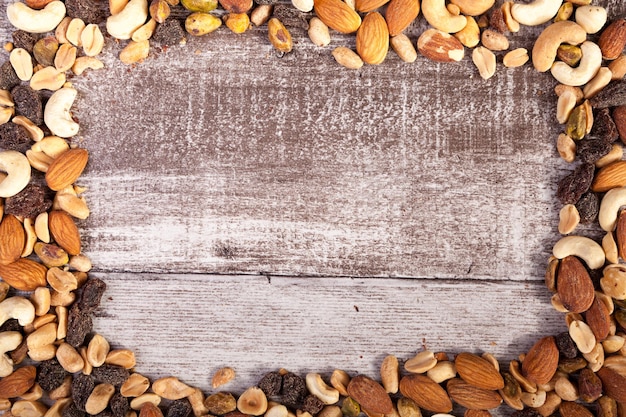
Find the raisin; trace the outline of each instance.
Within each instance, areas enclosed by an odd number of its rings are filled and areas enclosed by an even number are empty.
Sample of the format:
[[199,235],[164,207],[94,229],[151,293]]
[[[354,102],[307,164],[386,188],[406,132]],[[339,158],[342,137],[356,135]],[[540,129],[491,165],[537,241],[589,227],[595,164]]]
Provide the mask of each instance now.
[[128,370],[119,366],[105,364],[101,366],[94,368],[92,372],[92,376],[99,382],[103,383],[107,383],[117,387],[120,386],[129,378],[130,374]]
[[82,311],[78,305],[79,304],[74,304],[70,309],[68,316],[68,320],[66,342],[76,348],[82,345],[88,333],[91,332],[93,325],[91,315],[87,312]]
[[6,61],[0,68],[0,89],[6,90],[10,90],[16,86],[20,84],[21,80],[18,77],[13,67],[9,61]]
[[301,377],[292,373],[288,373],[283,376],[282,395],[282,401],[285,406],[295,409],[298,408],[308,392],[307,391],[305,380]]
[[12,89],[11,94],[15,104],[16,114],[24,116],[37,125],[42,125],[44,121],[43,118],[43,104],[39,93],[28,86],[23,85],[19,85]]
[[176,400],[171,402],[167,410],[165,417],[187,417],[192,413],[192,408],[188,400],[184,399]]
[[63,384],[65,378],[68,374],[59,363],[56,359],[50,359],[40,363],[37,375],[37,381],[43,390],[47,391],[51,391]]
[[74,403],[78,408],[80,410],[85,411],[85,405],[88,399],[95,387],[95,379],[91,375],[87,375],[80,373],[75,375],[72,381],[71,388],[71,395]]
[[22,332],[22,326],[20,326],[18,320],[16,319],[10,319],[6,321],[1,325],[0,326],[0,333],[7,331],[13,331]]
[[18,30],[12,33],[13,44],[15,48],[22,48],[31,53],[35,44],[39,39],[38,35],[22,30]]
[[506,33],[508,31],[508,27],[504,19],[504,13],[501,8],[494,8],[490,15],[489,22],[490,25],[493,29],[502,34]]
[[555,336],[556,345],[559,351],[560,355],[568,359],[574,359],[577,355],[578,351],[576,346],[574,342],[570,336],[566,331]]
[[185,33],[180,22],[175,19],[167,19],[166,21],[158,25],[152,37],[154,41],[159,43],[164,46],[167,46],[179,44],[185,37]]
[[286,4],[276,4],[274,8],[273,17],[277,18],[288,28],[295,28],[299,29],[308,30],[308,15]]
[[530,408],[525,408],[525,409],[513,412],[510,417],[542,417],[542,416],[539,412],[534,409]]
[[593,164],[587,163],[583,163],[570,174],[563,178],[558,184],[557,197],[562,204],[575,204],[585,192],[587,192],[592,182],[595,168]]
[[5,213],[20,217],[29,218],[34,218],[46,211],[52,206],[52,200],[46,195],[46,191],[44,187],[36,184],[29,184],[20,192],[14,196],[10,197],[5,200]]
[[106,289],[106,284],[101,280],[97,278],[91,278],[83,285],[81,298],[78,304],[80,309],[85,312],[93,312],[99,305],[102,297]]
[[12,123],[7,123],[0,125],[0,149],[13,150],[24,153],[31,147],[32,142],[27,130],[22,126]]
[[598,111],[594,117],[594,121],[590,136],[595,137],[607,143],[611,143],[615,141],[619,138],[619,132],[609,109],[605,108]]
[[590,137],[578,141],[577,150],[577,157],[584,163],[594,163],[609,153],[612,149],[611,143],[604,141],[597,137]]
[[580,219],[580,223],[585,224],[589,224],[595,221],[598,215],[599,209],[599,198],[597,194],[592,192],[589,192],[584,194],[576,204],[576,207],[579,213]]
[[307,395],[303,401],[301,407],[302,411],[308,412],[312,415],[316,415],[321,411],[325,404],[318,398],[312,395]]
[[118,390],[111,398],[109,402],[109,406],[114,417],[125,417],[130,408],[129,402],[127,398],[121,395],[121,394]]
[[114,417],[114,416],[111,411],[105,410],[93,416],[96,417]]
[[626,105],[626,81],[619,80],[611,83],[601,90],[597,95],[590,99],[590,105],[595,109],[601,109],[610,107],[614,107]]
[[98,24],[104,20],[104,15],[97,1],[93,0],[65,0],[66,11],[67,15],[73,18],[80,18],[87,24],[93,23]]
[[225,415],[235,410],[236,410],[237,404],[236,406],[237,401],[233,395],[229,393],[225,392],[218,392],[208,396],[205,400],[204,404],[210,414],[217,415]]
[[277,372],[270,372],[265,374],[259,382],[258,386],[268,397],[275,396],[279,395],[282,387],[282,382],[283,378],[281,374]]
[[80,410],[74,403],[70,403],[64,408],[62,413],[62,417],[86,417],[86,413],[84,410]]

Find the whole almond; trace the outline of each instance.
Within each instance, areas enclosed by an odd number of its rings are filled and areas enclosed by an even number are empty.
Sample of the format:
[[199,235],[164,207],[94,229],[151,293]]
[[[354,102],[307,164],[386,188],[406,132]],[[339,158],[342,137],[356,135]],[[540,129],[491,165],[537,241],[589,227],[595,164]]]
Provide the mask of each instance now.
[[403,32],[418,16],[420,9],[420,4],[418,0],[391,0],[387,7],[385,15],[390,35],[395,36]]
[[388,0],[356,0],[355,5],[357,11],[364,13],[373,11],[379,8],[390,1]]
[[38,9],[36,10],[42,9],[48,4],[55,0],[25,0],[26,5],[33,9]]
[[595,373],[601,380],[605,394],[620,403],[626,403],[626,376],[612,369],[605,366]]
[[556,372],[559,361],[559,352],[554,337],[548,336],[537,341],[533,347],[529,351],[526,355],[522,363],[522,374],[529,380],[538,384],[547,384],[552,378]]
[[341,0],[316,0],[314,4],[314,9],[317,16],[329,27],[339,32],[346,34],[356,32],[361,24],[361,19],[359,15],[344,2]]
[[140,407],[139,417],[163,417],[163,414],[159,408],[155,405],[150,402],[146,402]]
[[81,242],[79,230],[71,217],[65,212],[58,210],[49,211],[48,224],[49,222],[49,229],[54,241],[68,253],[71,255],[79,255],[81,248]]
[[357,52],[364,62],[369,64],[376,65],[383,62],[387,54],[389,46],[389,34],[386,22],[382,15],[377,12],[371,12],[365,16],[361,25],[357,32],[356,39],[356,48]]
[[11,286],[19,290],[26,291],[33,291],[39,287],[45,287],[47,284],[46,277],[47,269],[45,266],[26,258],[21,258],[16,261],[7,265],[0,265],[0,277]]
[[464,381],[457,378],[453,378],[447,382],[446,389],[452,400],[464,407],[476,410],[486,410],[498,407],[502,403],[502,399],[496,391],[479,388]]
[[87,164],[89,155],[87,150],[80,148],[75,148],[67,151],[55,158],[48,168],[45,177],[48,187],[54,191],[58,191],[75,183],[82,173]]
[[585,320],[592,330],[597,341],[602,342],[607,338],[610,332],[611,324],[611,318],[610,313],[606,305],[599,299],[596,296],[591,306],[585,313]]
[[469,384],[487,390],[496,390],[504,388],[504,379],[492,364],[488,361],[476,355],[469,353],[459,353],[455,359],[455,365],[458,373],[463,380]]
[[412,374],[403,377],[400,382],[400,391],[404,396],[413,400],[421,408],[437,413],[449,413],[452,409],[452,403],[446,391],[438,384],[426,376],[418,374]]
[[626,161],[616,161],[601,168],[596,174],[591,186],[592,191],[597,192],[605,192],[611,189],[626,186]]
[[618,58],[622,53],[626,44],[626,20],[622,19],[618,19],[605,28],[598,41],[598,45],[600,48],[605,59],[612,60]]
[[557,292],[561,301],[565,308],[571,312],[578,313],[584,312],[592,305],[595,295],[593,283],[585,267],[581,261],[574,256],[568,256],[561,260],[558,270],[557,277]]
[[359,403],[362,409],[367,410],[368,413],[385,414],[391,413],[393,409],[393,405],[388,393],[386,391],[379,383],[368,377],[363,375],[358,375],[351,379],[347,387],[348,395]]
[[29,391],[35,383],[36,373],[36,368],[33,366],[27,366],[17,369],[12,373],[4,378],[0,379],[0,398],[8,399],[18,397]]
[[464,47],[458,39],[447,33],[433,28],[431,28],[423,32],[418,39],[417,44],[419,52],[429,59],[438,62],[449,62],[460,61],[464,56]]
[[594,414],[582,405],[571,401],[562,401],[559,407],[559,413],[561,417],[594,417]]
[[619,106],[614,109],[612,114],[614,122],[617,128],[619,135],[620,139],[622,143],[626,144],[626,106]]
[[0,264],[6,265],[16,261],[20,258],[25,245],[25,231],[21,222],[14,215],[5,215],[0,224]]

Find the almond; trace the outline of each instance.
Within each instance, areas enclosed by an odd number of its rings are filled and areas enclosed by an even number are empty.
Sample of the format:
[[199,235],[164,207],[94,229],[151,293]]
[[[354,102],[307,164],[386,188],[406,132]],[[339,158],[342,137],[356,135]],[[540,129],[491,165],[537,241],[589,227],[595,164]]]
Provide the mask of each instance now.
[[390,35],[395,36],[403,32],[418,16],[420,9],[420,5],[419,0],[391,0],[387,7],[385,15]]
[[626,143],[626,106],[618,106],[613,111],[613,120],[618,130],[620,139],[622,143]]
[[140,407],[139,417],[163,417],[163,414],[159,408],[155,405],[150,402],[146,402]]
[[496,390],[504,388],[504,379],[492,364],[486,360],[476,355],[469,353],[459,353],[455,359],[455,365],[458,373],[465,382],[476,387],[488,390]]
[[559,413],[561,417],[594,417],[594,414],[582,405],[574,402],[568,401],[562,401],[559,407]]
[[[44,266],[32,260],[24,258],[21,258],[16,261],[7,265],[0,265],[0,277],[11,286],[19,290],[26,291],[32,291],[39,287],[45,287],[47,284],[46,278],[47,268]],[[0,396],[0,398],[6,398],[1,396]]]
[[81,250],[81,241],[78,229],[72,218],[65,212],[57,210],[52,210],[49,214],[48,220],[50,232],[55,242],[67,252],[71,255],[78,255]]
[[585,320],[591,329],[597,341],[601,342],[607,338],[609,334],[611,325],[611,319],[609,311],[606,305],[602,301],[595,297],[591,307],[585,312]]
[[82,173],[86,166],[88,159],[88,151],[81,148],[75,148],[67,151],[58,156],[49,166],[45,176],[46,182],[50,189],[57,191],[75,183]]
[[389,45],[389,35],[387,25],[382,15],[377,12],[373,12],[366,15],[360,27],[357,32],[356,39],[356,50],[364,62],[374,65],[380,64],[384,61],[388,51]]
[[622,210],[618,215],[615,230],[615,239],[617,247],[618,255],[621,259],[626,259],[626,212]]
[[502,398],[496,391],[479,388],[464,381],[458,378],[453,378],[447,382],[446,388],[451,399],[462,406],[469,409],[480,410],[486,410],[498,407],[502,402]]
[[418,39],[417,44],[419,52],[429,59],[438,62],[450,62],[463,60],[464,54],[464,47],[458,39],[447,33],[436,29],[431,28],[423,32]]
[[386,4],[390,0],[356,0],[355,5],[357,11],[364,13],[372,11]]
[[605,28],[598,41],[598,45],[602,52],[603,57],[608,60],[612,60],[617,58],[620,56],[626,45],[626,21],[623,19],[618,19]]
[[253,0],[219,0],[219,4],[226,10],[231,13],[246,13],[252,8],[253,4]]
[[339,32],[346,34],[356,32],[361,24],[361,19],[359,15],[344,2],[341,0],[315,0],[314,5],[315,14],[329,27]]
[[23,225],[17,218],[12,215],[5,215],[0,224],[0,264],[6,265],[16,261],[20,258],[25,245],[25,233]]
[[522,365],[522,374],[529,380],[538,384],[547,384],[552,378],[556,372],[559,360],[559,352],[554,337],[548,336],[537,341],[533,347],[529,350],[524,359]]
[[383,414],[390,414],[393,409],[393,405],[389,395],[383,387],[379,383],[368,377],[363,375],[359,375],[351,379],[347,387],[348,394],[357,402],[359,403],[362,409],[367,410],[368,413]]
[[613,188],[626,186],[626,161],[616,161],[601,168],[596,174],[591,187],[592,191],[597,192],[605,192]]
[[412,374],[403,377],[400,382],[400,390],[401,394],[413,400],[421,408],[437,413],[449,413],[452,409],[452,403],[446,391],[438,384],[426,376],[418,374]]
[[36,373],[36,368],[33,366],[24,366],[26,367],[19,368],[9,375],[0,380],[0,398],[8,399],[18,397],[29,391],[35,383]]
[[626,376],[612,369],[605,366],[596,373],[601,379],[605,395],[610,397],[620,403],[626,403]]
[[557,292],[561,302],[565,308],[571,312],[578,313],[584,312],[592,305],[595,295],[593,283],[586,268],[580,260],[573,256],[568,256],[560,261],[557,276]]

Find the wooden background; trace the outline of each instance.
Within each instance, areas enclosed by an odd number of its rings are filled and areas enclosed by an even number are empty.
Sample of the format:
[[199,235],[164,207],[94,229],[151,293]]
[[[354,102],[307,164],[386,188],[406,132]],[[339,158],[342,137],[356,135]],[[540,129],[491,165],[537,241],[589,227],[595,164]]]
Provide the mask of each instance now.
[[[558,205],[554,196],[557,181],[573,169],[559,159],[553,144],[561,128],[555,123],[554,79],[531,68],[506,69],[499,63],[496,77],[483,81],[468,56],[459,64],[437,64],[420,57],[415,64],[402,63],[392,51],[383,64],[352,72],[336,65],[330,54],[333,46],[354,44],[354,38],[333,34],[332,47],[314,48],[302,30],[294,30],[295,51],[281,58],[270,46],[263,27],[238,36],[221,27],[220,31],[152,55],[144,64],[127,68],[116,59],[121,46],[109,38],[102,58],[107,68],[72,80],[80,94],[73,111],[82,124],[78,141],[92,154],[87,172],[79,183],[89,188],[86,195],[93,215],[81,224],[87,253],[95,263],[94,274],[108,282],[106,297],[95,326],[115,347],[128,347],[138,354],[138,371],[152,377],[174,375],[209,392],[211,374],[221,366],[234,366],[239,376],[227,389],[239,392],[257,381],[264,372],[282,367],[301,373],[313,370],[328,375],[335,367],[376,376],[381,359],[390,352],[406,359],[425,347],[431,350],[493,352],[505,363],[530,347],[538,337],[566,330],[561,315],[552,310],[543,280],[546,261],[557,238]],[[511,38],[512,47],[530,47],[540,28],[526,28]],[[626,12],[623,0],[604,0],[611,18]],[[4,17],[0,37],[8,41],[12,30]],[[426,27],[422,18],[409,32],[413,39]],[[579,231],[594,234],[595,227]]]

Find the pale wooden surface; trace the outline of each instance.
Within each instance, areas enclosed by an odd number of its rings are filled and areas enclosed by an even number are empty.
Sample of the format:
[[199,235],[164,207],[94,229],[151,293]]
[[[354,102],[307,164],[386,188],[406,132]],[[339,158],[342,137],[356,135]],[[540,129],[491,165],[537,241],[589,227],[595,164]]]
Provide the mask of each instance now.
[[[74,112],[81,122],[81,144],[91,151],[91,161],[81,184],[87,186],[92,216],[82,224],[86,253],[94,260],[96,274],[108,283],[107,297],[95,325],[115,346],[133,348],[139,357],[138,371],[154,377],[173,374],[208,391],[211,373],[223,364],[235,367],[240,375],[230,388],[237,392],[256,382],[265,371],[283,367],[302,373],[312,369],[328,374],[334,367],[374,375],[383,355],[392,352],[405,359],[425,347],[438,351],[492,351],[506,362],[528,348],[540,336],[565,330],[562,319],[549,305],[549,294],[542,284],[545,262],[558,235],[556,229],[558,206],[554,197],[557,180],[572,169],[560,161],[552,145],[561,128],[554,123],[554,80],[530,67],[508,71],[500,65],[496,77],[482,82],[468,57],[460,64],[440,65],[421,58],[413,65],[404,64],[391,52],[385,64],[355,72],[339,68],[330,57],[331,48],[317,49],[297,30],[295,52],[279,59],[259,29],[239,37],[224,30],[155,55],[135,68],[124,67],[115,56],[120,48],[109,39],[104,59],[107,69],[73,80],[80,93]],[[512,46],[531,47],[536,28],[514,36]],[[626,12],[622,0],[607,0],[611,17]],[[353,39],[334,35],[334,45],[353,43]],[[3,19],[0,34],[6,40],[11,30]]]

